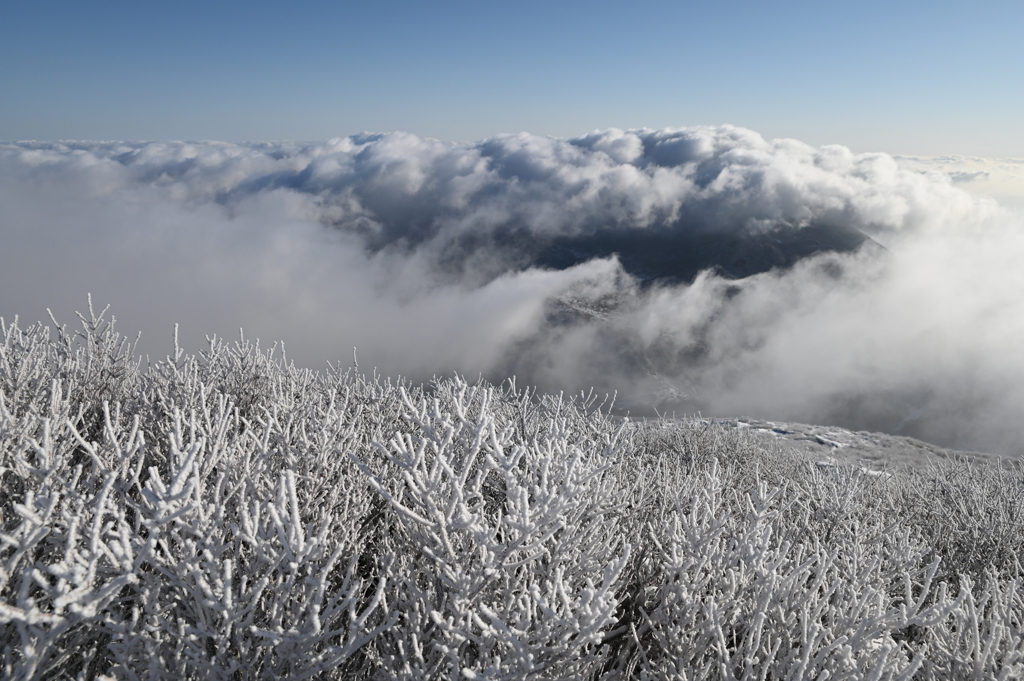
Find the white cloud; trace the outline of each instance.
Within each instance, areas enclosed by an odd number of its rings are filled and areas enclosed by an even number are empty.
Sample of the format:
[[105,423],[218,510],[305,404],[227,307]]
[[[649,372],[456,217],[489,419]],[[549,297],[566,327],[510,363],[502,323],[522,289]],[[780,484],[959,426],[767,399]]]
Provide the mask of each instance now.
[[943,156],[941,157],[895,157],[901,166],[921,172],[947,176],[953,183],[971,193],[994,197],[1005,205],[1018,208],[1024,208],[1024,159],[1007,158],[997,159],[957,156]]
[[[601,130],[570,141],[518,134],[458,146],[401,133],[332,140],[322,144],[112,143],[16,144],[0,145],[0,315],[38,319],[49,306],[66,321],[91,290],[96,302],[111,303],[124,331],[144,331],[143,350],[157,355],[169,351],[172,324],[181,321],[184,341],[197,350],[205,333],[234,334],[241,325],[250,336],[287,341],[290,357],[310,367],[345,358],[358,345],[361,364],[421,380],[453,370],[499,378],[509,372],[547,389],[620,389],[622,403],[651,401],[653,395],[686,394],[707,411],[897,429],[959,446],[1020,451],[1023,446],[1024,360],[1015,349],[1024,333],[1023,239],[1018,216],[957,187],[991,180],[994,164],[930,163],[761,137],[752,131],[724,126],[661,130]],[[888,256],[826,255],[793,268],[731,282],[706,274],[688,287],[639,289],[612,258],[561,271],[543,271],[529,266],[538,245],[552,238],[611,230],[661,230],[751,233],[816,224],[840,225],[864,231],[887,246]],[[580,302],[573,314],[550,302],[557,298]]]

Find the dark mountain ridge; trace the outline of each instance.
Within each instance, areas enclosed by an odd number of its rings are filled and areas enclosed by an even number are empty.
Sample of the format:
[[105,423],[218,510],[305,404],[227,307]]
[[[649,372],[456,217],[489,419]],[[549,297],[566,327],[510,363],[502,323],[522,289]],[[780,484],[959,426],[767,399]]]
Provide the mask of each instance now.
[[811,225],[802,227],[782,226],[765,231],[752,232],[739,230],[729,232],[677,229],[640,229],[626,230],[606,229],[583,235],[555,237],[539,247],[530,262],[536,266],[562,270],[594,259],[617,255],[624,270],[646,286],[657,284],[670,285],[691,283],[700,272],[710,269],[726,279],[740,279],[779,268],[788,269],[804,258],[823,252],[853,252],[866,245],[881,252],[884,248],[862,232],[851,227],[834,225]]

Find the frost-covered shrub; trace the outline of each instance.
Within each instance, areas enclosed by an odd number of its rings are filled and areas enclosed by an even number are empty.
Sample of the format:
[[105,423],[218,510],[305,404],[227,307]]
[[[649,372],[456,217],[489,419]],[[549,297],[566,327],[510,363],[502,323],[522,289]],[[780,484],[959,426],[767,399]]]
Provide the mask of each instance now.
[[967,573],[979,582],[987,569],[995,567],[1007,574],[1020,574],[1024,543],[1024,473],[1019,462],[996,465],[978,465],[965,458],[956,458],[947,462],[933,463],[923,470],[907,470],[899,481],[898,500],[911,521],[925,529],[934,552],[943,558],[943,574],[952,578],[957,574]]
[[1024,677],[1024,612],[1019,557],[1024,548],[1022,467],[972,466],[957,460],[875,477],[842,465],[824,470],[742,434],[699,419],[639,421],[612,417],[591,395],[572,399],[448,378],[420,387],[344,369],[315,372],[294,367],[278,349],[213,338],[198,356],[182,351],[143,368],[110,320],[89,311],[78,334],[4,322],[0,342],[0,660],[3,678],[231,679],[326,678],[820,679],[979,679]]
[[400,625],[384,633],[379,643],[389,675],[399,678],[526,678],[537,675],[581,676],[594,668],[604,634],[615,620],[616,584],[631,548],[615,530],[616,484],[609,472],[616,457],[615,436],[573,444],[564,420],[553,420],[548,432],[518,443],[511,423],[502,427],[490,413],[491,389],[473,389],[460,382],[443,385],[441,393],[455,386],[455,392],[415,402],[402,390],[407,416],[417,434],[398,434],[381,452],[389,465],[378,474],[363,466],[374,489],[388,502],[392,524],[401,536],[394,544],[406,548],[397,567],[402,576],[395,591],[395,605],[401,614]]

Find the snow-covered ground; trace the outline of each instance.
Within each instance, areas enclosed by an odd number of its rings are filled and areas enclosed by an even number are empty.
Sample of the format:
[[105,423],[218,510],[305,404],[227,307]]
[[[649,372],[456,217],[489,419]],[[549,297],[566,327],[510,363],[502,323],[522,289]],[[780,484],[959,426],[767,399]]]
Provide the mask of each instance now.
[[983,453],[952,450],[909,437],[892,435],[877,432],[853,431],[838,427],[741,418],[714,419],[715,423],[730,428],[741,429],[753,436],[772,441],[790,451],[797,452],[822,465],[857,465],[868,471],[881,471],[887,468],[924,465],[929,462],[952,457],[965,457],[980,462],[994,463],[1013,460],[1012,458]]

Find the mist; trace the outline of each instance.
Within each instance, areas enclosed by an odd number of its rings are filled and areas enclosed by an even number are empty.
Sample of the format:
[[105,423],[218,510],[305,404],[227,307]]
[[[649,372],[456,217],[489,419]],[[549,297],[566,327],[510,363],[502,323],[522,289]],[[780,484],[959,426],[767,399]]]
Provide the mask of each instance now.
[[[766,140],[751,130],[723,126],[656,130],[606,130],[567,140],[523,134],[499,136],[471,144],[451,144],[407,134],[363,135],[317,143],[16,143],[0,145],[0,317],[44,320],[47,308],[69,326],[90,292],[99,308],[109,303],[123,334],[143,333],[137,350],[154,358],[170,353],[176,321],[184,348],[199,352],[209,334],[284,342],[289,360],[316,369],[351,362],[354,347],[361,368],[420,381],[453,373],[499,381],[509,376],[544,390],[617,392],[618,408],[636,413],[686,411],[839,425],[909,435],[950,447],[1015,454],[1024,452],[1024,354],[1017,349],[1024,334],[1024,222],[1020,214],[960,187],[976,177],[834,146],[816,148],[794,140]],[[687,258],[693,244],[740,244],[750,256],[739,263],[721,261],[722,249],[675,270],[660,263]],[[822,230],[854,239],[794,250],[791,245]],[[658,253],[627,253],[629,244],[672,244]],[[782,255],[760,260],[758,253],[777,247]]]

